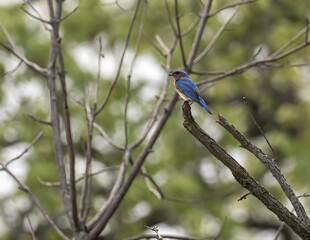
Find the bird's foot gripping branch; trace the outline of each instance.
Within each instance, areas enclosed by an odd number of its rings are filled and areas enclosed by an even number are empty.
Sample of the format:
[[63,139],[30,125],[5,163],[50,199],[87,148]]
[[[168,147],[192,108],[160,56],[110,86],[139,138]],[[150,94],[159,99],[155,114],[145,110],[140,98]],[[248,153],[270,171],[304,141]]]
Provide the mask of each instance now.
[[[297,214],[297,217],[285,207],[281,202],[268,192],[266,188],[259,183],[251,176],[249,174],[246,169],[242,166],[230,155],[212,138],[203,130],[200,127],[195,121],[191,114],[191,108],[188,102],[184,102],[182,109],[182,113],[184,120],[183,125],[197,140],[209,150],[209,152],[225,165],[231,172],[239,184],[246,189],[261,202],[283,222],[284,222],[298,235],[303,239],[310,239],[310,234],[309,219],[305,212],[303,207],[296,196],[294,192],[287,183],[280,171],[275,162],[269,162],[269,159],[264,159],[264,161],[268,161],[267,167],[260,156],[258,156],[248,148],[244,146],[245,143],[250,144],[256,151],[260,151],[264,157],[268,156],[262,152],[259,148],[250,143],[241,133],[223,117],[219,115],[218,123],[222,126],[240,142],[242,146],[254,154],[271,172],[276,179],[291,202]],[[285,181],[284,183],[279,181]]]

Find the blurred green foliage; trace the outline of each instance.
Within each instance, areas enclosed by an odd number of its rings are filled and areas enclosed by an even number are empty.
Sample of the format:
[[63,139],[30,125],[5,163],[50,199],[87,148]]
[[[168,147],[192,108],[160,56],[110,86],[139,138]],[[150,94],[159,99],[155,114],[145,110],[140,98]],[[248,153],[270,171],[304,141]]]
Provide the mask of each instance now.
[[[179,101],[155,146],[145,163],[148,172],[159,184],[166,197],[173,199],[196,200],[191,203],[157,199],[147,188],[142,176],[138,176],[107,228],[102,234],[108,239],[122,239],[145,232],[144,225],[159,225],[159,231],[168,229],[187,235],[199,237],[215,236],[223,228],[220,239],[272,239],[280,221],[252,196],[242,201],[237,201],[246,191],[234,181],[231,174],[195,140],[182,126],[181,107],[183,101]],[[309,172],[310,138],[309,67],[281,68],[265,68],[253,68],[240,75],[232,76],[210,86],[203,93],[215,115],[209,116],[198,106],[192,105],[193,113],[198,123],[227,149],[255,178],[266,186],[278,198],[286,204],[285,197],[278,186],[258,160],[239,147],[238,143],[215,123],[217,113],[223,115],[251,140],[269,154],[273,155],[247,111],[242,98],[246,96],[250,110],[270,141],[277,154],[277,160],[290,185],[300,194],[309,191]],[[62,43],[67,74],[74,141],[77,154],[77,175],[82,177],[85,158],[83,149],[87,138],[87,125],[83,108],[77,102],[83,102],[90,83],[96,81],[99,36],[103,42],[103,53],[108,62],[102,65],[99,99],[103,99],[114,76],[134,9],[135,1],[119,1],[122,10],[116,4],[106,5],[100,0],[77,1],[64,1],[64,15],[78,6],[78,10],[61,24]],[[6,154],[9,149],[17,149],[18,142],[29,143],[41,129],[45,136],[20,160],[26,167],[21,177],[39,198],[44,208],[63,229],[68,232],[58,187],[48,187],[41,184],[38,179],[55,183],[58,179],[53,154],[50,128],[28,118],[27,113],[48,121],[50,116],[47,87],[44,79],[23,65],[15,73],[3,75],[18,65],[18,60],[4,48],[0,48],[0,150],[1,162],[16,156]],[[195,66],[193,70],[212,71],[228,71],[246,62],[262,47],[258,57],[273,53],[305,27],[310,11],[310,2],[305,0],[282,0],[260,0],[253,3],[242,5],[237,15],[228,26],[210,52]],[[138,56],[147,65],[147,56],[153,59],[153,67],[138,76],[134,68],[129,116],[129,141],[133,141],[139,137],[152,113],[166,74],[160,67],[166,61],[143,37]],[[44,29],[44,25],[22,12],[20,3],[0,6],[0,21],[5,27],[20,50],[31,60],[43,67],[47,66],[49,46],[49,32]],[[25,204],[25,193],[16,189],[0,197],[0,239],[31,239],[25,215],[30,215],[39,239],[58,239],[56,234],[47,224],[32,203]],[[126,89],[126,80],[139,29],[135,26],[129,45],[129,49],[120,78],[106,108],[98,117],[97,121],[118,144],[124,144],[123,123]],[[168,46],[172,43],[173,35],[163,1],[149,1],[141,5],[146,8],[145,32],[152,40],[157,33]],[[120,165],[122,153],[112,147],[95,130],[94,137],[94,172],[104,166]],[[98,210],[108,195],[116,176],[116,171],[95,176],[93,181],[91,214]],[[180,21],[182,30],[186,30],[199,13],[201,6],[200,1],[179,0]],[[208,44],[232,9],[218,13],[209,19],[200,45],[199,52]],[[309,63],[310,49],[306,48],[282,61],[282,63]],[[186,57],[190,50],[197,26],[183,38]],[[48,17],[46,1],[33,1],[34,6],[40,11],[43,18]],[[178,46],[172,60],[172,70],[183,65]],[[213,1],[211,13],[235,1]],[[7,206],[16,206],[15,199],[23,198],[21,206],[8,210]],[[207,78],[203,76],[190,75],[195,82]],[[174,12],[174,1],[169,0],[170,12]],[[306,209],[310,207],[309,200],[303,199]],[[133,160],[139,153],[141,147],[133,152]],[[139,11],[137,21],[141,21],[143,11]],[[1,31],[0,40],[8,43]],[[174,91],[171,83],[169,97]],[[267,225],[262,228],[259,224],[263,222]],[[12,168],[20,168],[17,162]],[[302,42],[302,37],[293,47]],[[265,230],[272,230],[270,236]],[[83,186],[79,182],[78,191]]]

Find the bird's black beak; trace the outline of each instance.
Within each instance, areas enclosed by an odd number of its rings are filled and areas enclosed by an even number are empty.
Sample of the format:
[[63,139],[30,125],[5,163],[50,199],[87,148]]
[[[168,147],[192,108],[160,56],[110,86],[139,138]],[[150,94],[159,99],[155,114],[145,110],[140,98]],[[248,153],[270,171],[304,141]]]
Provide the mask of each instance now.
[[173,73],[169,73],[168,76],[173,76]]

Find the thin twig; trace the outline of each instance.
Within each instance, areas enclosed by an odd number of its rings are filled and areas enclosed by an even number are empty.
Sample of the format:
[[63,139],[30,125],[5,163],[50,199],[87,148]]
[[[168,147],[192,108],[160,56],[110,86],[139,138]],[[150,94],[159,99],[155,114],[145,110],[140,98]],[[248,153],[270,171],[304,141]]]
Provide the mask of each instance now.
[[36,240],[36,238],[33,227],[32,226],[31,219],[30,221],[29,215],[26,216],[28,223],[29,227],[33,240]]
[[146,14],[147,6],[146,7],[147,2],[143,2],[145,3],[143,9],[142,14],[142,18],[141,23],[139,29],[138,35],[135,47],[135,53],[132,61],[130,67],[129,72],[127,78],[127,82],[126,97],[124,111],[124,130],[125,142],[124,144],[126,150],[128,146],[128,120],[127,116],[128,112],[128,108],[130,99],[130,95],[131,79],[133,71],[134,65],[136,61],[138,53],[144,26]]
[[240,201],[244,199],[246,199],[247,196],[252,194],[249,192],[245,194],[238,199],[238,201]]
[[282,222],[277,230],[276,234],[275,235],[274,240],[278,240],[278,239],[280,236],[281,232],[283,229],[285,225],[285,222]]
[[159,233],[158,226],[150,227],[146,225],[144,227],[154,232],[155,234],[157,239],[160,240],[164,240],[164,239]]
[[184,36],[188,34],[190,31],[191,33],[191,31],[195,26],[200,18],[199,16],[196,16],[194,20],[188,28],[184,31],[183,31],[181,35]]
[[286,181],[275,161],[274,161],[268,156],[260,149],[254,145],[239,132],[233,125],[229,124],[227,120],[218,114],[218,118],[217,122],[229,132],[233,137],[239,141],[242,147],[246,149],[254,155],[263,163],[280,185],[283,191],[293,206],[298,216],[304,223],[309,224],[310,221],[306,213],[304,208],[298,199],[293,190],[290,186]]
[[250,110],[247,102],[247,98],[245,97],[243,97],[243,100],[247,110],[251,117],[254,124],[259,130],[261,134],[264,138],[272,152],[274,157],[274,160],[277,160],[277,156],[273,148],[263,131],[259,124],[257,122]]
[[310,197],[310,194],[305,193],[296,197],[300,198],[305,197]]
[[51,24],[51,22],[40,17],[38,17],[34,15],[28,11],[23,7],[20,8],[26,13],[26,14],[35,19],[43,23],[50,24]]
[[86,199],[88,201],[87,205],[90,205],[91,199],[91,194],[92,180],[87,176],[91,173],[92,151],[92,146],[93,132],[95,117],[95,113],[97,109],[98,98],[99,88],[99,84],[101,76],[101,60],[103,56],[102,51],[102,44],[101,37],[99,37],[99,49],[97,67],[97,75],[95,89],[93,109],[91,109],[90,104],[90,98],[91,92],[90,94],[91,87],[89,87],[89,91],[86,95],[86,99],[85,108],[87,122],[88,128],[88,134],[87,138],[86,155],[85,176],[81,194],[79,208],[79,215],[80,219],[84,219],[86,221],[88,214],[88,207],[85,214]]
[[107,94],[103,102],[99,108],[95,113],[95,115],[99,114],[103,109],[107,103],[109,99],[113,89],[119,77],[123,62],[128,46],[130,37],[132,32],[133,27],[138,11],[141,1],[142,0],[138,0],[136,5],[135,12],[130,24],[129,29],[127,33],[125,44],[121,57],[117,72],[115,77],[113,81],[112,81]]
[[243,0],[245,1],[240,1],[237,3],[228,5],[223,7],[218,10],[216,10],[216,11],[209,14],[210,17],[212,17],[219,13],[220,12],[224,10],[229,8],[233,8],[237,6],[243,5],[244,4],[256,2],[258,0]]
[[170,10],[167,0],[165,0],[164,3],[165,3],[165,7],[167,12],[168,18],[169,23],[174,34],[176,36],[178,35],[172,20],[172,16],[171,18],[172,15],[170,11]]
[[[275,52],[271,55],[270,54],[271,59],[273,57],[279,56],[278,55],[286,49],[293,43],[299,39],[303,34],[307,33],[308,29],[310,25],[308,23],[307,26],[304,28],[297,34],[291,39]],[[307,40],[307,38],[305,42],[309,42]]]
[[[119,169],[121,167],[119,166],[109,166],[111,167],[106,167],[102,169],[92,173],[88,174],[87,178],[98,175],[105,172],[111,171],[115,171]],[[60,186],[60,182],[50,182],[42,180],[39,176],[37,179],[42,185],[50,187],[58,187]],[[77,183],[83,180],[84,180],[85,176],[81,176],[75,180],[76,182]],[[68,185],[70,184],[69,182]]]
[[[91,171],[92,165],[92,148],[93,130],[95,117],[95,113],[97,105],[97,101],[96,99],[94,105],[95,109],[91,109],[90,105],[91,89],[91,83],[86,94],[85,108],[88,131],[86,149],[86,160],[84,176],[85,176],[82,188],[79,206],[79,218],[82,219],[86,220],[88,216],[88,211],[85,212],[85,209],[88,210],[88,206],[86,209],[85,207],[90,205],[91,199],[91,195],[92,179],[88,177],[88,176],[92,170]],[[97,80],[95,94],[95,96],[97,91],[97,86],[99,89],[98,81],[98,77]],[[100,71],[101,67],[99,65],[98,67],[98,71]],[[101,55],[100,51],[99,53],[99,57]]]
[[181,31],[179,19],[180,17],[178,11],[178,0],[175,0],[175,16],[177,27],[177,35],[176,35],[179,40],[180,46],[180,48],[182,59],[184,69],[187,69],[185,57],[185,54],[183,44]]
[[158,34],[157,35],[156,33],[155,38],[160,45],[165,51],[165,56],[167,56],[166,53],[169,52],[169,49]]
[[49,224],[56,232],[60,237],[62,239],[66,240],[70,240],[60,229],[56,224],[45,211],[37,197],[34,194],[27,185],[16,177],[0,160],[0,166],[2,166],[2,169],[8,173],[14,180],[19,186],[21,190],[25,191],[28,195],[33,201],[40,211]]
[[16,67],[15,67],[11,70],[8,71],[3,74],[3,76],[6,76],[12,74],[16,71],[17,71],[20,66],[21,66],[23,62],[24,61],[20,60]]
[[192,70],[191,72],[192,74],[201,75],[220,75],[226,73],[223,71],[202,71]]
[[5,43],[1,42],[0,41],[0,45],[1,45],[9,51],[11,52],[18,58],[22,61],[29,67],[35,71],[45,76],[47,73],[47,69],[41,67],[35,63],[29,60],[24,56],[20,53],[17,47],[11,38],[9,34],[3,25],[0,22],[0,27],[5,35],[11,47],[7,46]]
[[[24,0],[25,4],[29,5],[31,9],[35,12],[39,19],[36,19],[40,21],[41,21],[45,29],[45,30],[50,31],[52,30],[49,28],[48,28],[47,24],[43,21],[40,20],[43,19],[40,13],[32,4],[30,0]],[[48,20],[48,24],[52,24],[49,22]],[[22,9],[24,10],[23,7]]]
[[222,234],[227,221],[227,217],[225,217],[220,230],[217,234],[213,239],[214,240],[220,239],[219,238],[221,234]]
[[[212,237],[206,238],[199,238],[184,236],[168,234],[163,234],[162,237],[168,239],[185,240],[213,240],[213,238]],[[125,240],[140,240],[151,239],[155,239],[157,238],[157,234],[141,234],[136,236],[124,239]]]
[[195,64],[201,60],[208,52],[214,45],[227,26],[237,13],[239,9],[240,5],[237,5],[233,11],[227,18],[215,35],[213,37],[211,41],[210,42],[200,54],[195,58],[193,62]]
[[95,122],[94,121],[94,126],[105,139],[109,144],[119,150],[123,151],[125,148],[125,147],[117,143],[113,140],[112,139],[104,130],[100,125]]
[[[24,151],[15,157],[9,160],[4,164],[6,167],[14,161],[20,158],[30,150],[33,145],[37,143],[44,134],[43,130],[42,132],[41,130],[37,135],[32,141],[24,150]],[[0,170],[2,170],[1,168]]]
[[[164,52],[160,50],[160,49],[154,42],[150,36],[148,35],[143,31],[143,33],[142,31],[143,36],[154,49],[163,56],[165,57]],[[115,4],[131,19],[133,19],[133,17],[116,1],[114,4]],[[140,27],[137,21],[135,20],[134,19],[134,23],[136,27],[140,28]]]
[[33,115],[29,114],[25,115],[33,120],[38,122],[42,124],[51,126],[53,124],[49,121],[46,121],[39,118]]
[[76,6],[73,10],[58,20],[60,22],[64,21],[65,20],[69,17],[74,13],[76,12],[79,7],[80,6]]
[[191,50],[188,57],[186,64],[187,68],[189,68],[185,70],[189,73],[193,64],[195,56],[196,56],[199,46],[203,32],[205,28],[205,26],[209,17],[209,14],[212,3],[212,0],[207,0],[203,6],[201,17],[198,28],[195,35],[192,45]]

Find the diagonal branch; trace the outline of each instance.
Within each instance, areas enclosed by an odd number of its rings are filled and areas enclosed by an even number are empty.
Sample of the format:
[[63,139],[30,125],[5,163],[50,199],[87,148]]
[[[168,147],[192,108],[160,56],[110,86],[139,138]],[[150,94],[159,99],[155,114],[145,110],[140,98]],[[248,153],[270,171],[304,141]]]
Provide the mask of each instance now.
[[304,208],[298,199],[296,195],[290,186],[286,181],[275,161],[274,161],[260,149],[254,145],[239,132],[233,125],[229,124],[225,118],[218,114],[218,118],[217,122],[223,127],[236,139],[240,142],[241,146],[246,149],[254,155],[263,163],[273,176],[279,183],[282,189],[289,200],[293,206],[298,216],[304,223],[309,224],[310,221],[306,213]]
[[222,25],[218,31],[214,36],[210,42],[206,47],[199,55],[199,56],[194,59],[194,64],[195,64],[201,60],[208,52],[213,46],[216,42],[227,26],[237,13],[239,9],[240,5],[236,6],[232,13],[231,13]]
[[[24,151],[17,156],[9,160],[5,163],[5,166],[7,166],[13,162],[14,161],[20,158],[29,151],[32,146],[38,142],[43,135],[44,133],[45,132],[41,131],[39,133],[32,141],[25,149]],[[2,170],[1,168],[0,170]]]
[[21,190],[25,191],[28,195],[33,201],[40,211],[46,220],[50,225],[56,232],[60,237],[60,238],[65,240],[69,240],[69,239],[60,229],[56,224],[45,211],[37,197],[34,194],[28,186],[14,175],[7,167],[7,166],[0,161],[0,165],[4,171],[6,171],[15,181],[19,186]]
[[281,51],[279,51],[279,50],[272,54],[270,56],[260,60],[256,60],[252,58],[247,62],[231,70],[227,71],[222,74],[218,76],[213,78],[200,81],[197,85],[200,85],[208,83],[215,82],[219,81],[229,76],[240,74],[254,67],[261,66],[272,66],[272,63],[276,62],[285,58],[301,50],[309,45],[310,45],[310,41],[309,40],[304,42],[300,44],[294,48],[284,53],[280,54],[282,52],[293,42],[297,40],[301,35],[299,34],[303,33],[303,34],[307,32],[306,29],[308,28],[304,28],[303,30],[281,47]]
[[256,2],[258,0],[242,0],[244,1],[240,1],[237,3],[228,5],[223,7],[216,11],[209,14],[210,17],[212,17],[219,13],[220,12],[224,10],[229,8],[233,8],[237,6],[239,6],[245,4]]
[[41,67],[35,63],[29,60],[24,56],[20,53],[17,47],[11,38],[9,34],[3,25],[0,22],[0,27],[4,33],[6,38],[8,41],[10,45],[11,46],[9,46],[1,41],[0,40],[0,45],[1,45],[9,51],[11,52],[18,58],[23,62],[30,68],[35,71],[45,76],[47,73],[47,69]]
[[310,239],[310,227],[304,222],[300,220],[293,214],[284,206],[261,185],[252,177],[248,173],[245,168],[244,168],[232,157],[213,139],[205,132],[201,129],[199,125],[195,122],[191,114],[190,107],[187,101],[183,103],[182,112],[184,120],[183,125],[197,140],[207,148],[212,155],[213,155],[220,161],[228,168],[229,168],[233,175],[240,185],[247,189],[254,196],[259,200],[271,211],[278,216],[279,219],[284,222],[291,227],[293,231],[297,234],[303,239]]
[[205,26],[209,17],[210,7],[211,9],[212,0],[207,0],[204,5],[202,10],[201,17],[198,28],[196,32],[194,40],[190,51],[189,56],[186,63],[188,69],[185,70],[189,73],[191,69],[194,61],[195,56],[196,56],[201,39]]
[[126,52],[128,47],[129,41],[132,31],[135,20],[138,12],[141,1],[142,0],[138,0],[136,5],[135,12],[130,24],[129,29],[127,33],[125,44],[122,54],[120,62],[118,66],[118,69],[115,77],[111,84],[107,94],[103,102],[99,108],[96,112],[95,115],[99,114],[103,109],[107,103],[109,99],[113,89],[119,77],[125,55]]

